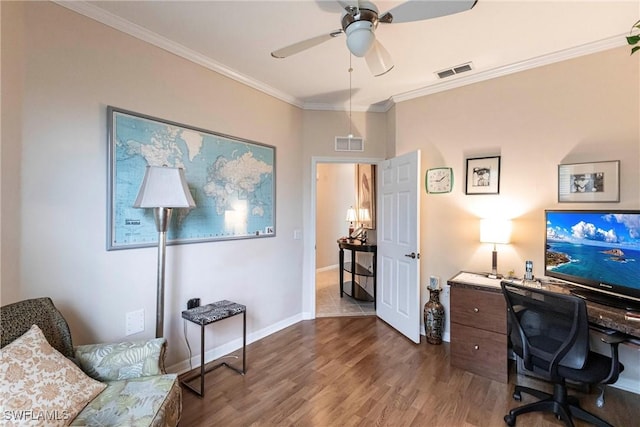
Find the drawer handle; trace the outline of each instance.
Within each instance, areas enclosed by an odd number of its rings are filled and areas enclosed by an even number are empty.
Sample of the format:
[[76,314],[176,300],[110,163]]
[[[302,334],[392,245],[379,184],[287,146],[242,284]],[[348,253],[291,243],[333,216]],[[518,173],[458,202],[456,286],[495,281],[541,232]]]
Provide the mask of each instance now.
[[479,350],[479,345],[474,345],[474,350]]
[[474,307],[473,310],[474,313],[478,313],[479,311],[480,310],[476,307]]

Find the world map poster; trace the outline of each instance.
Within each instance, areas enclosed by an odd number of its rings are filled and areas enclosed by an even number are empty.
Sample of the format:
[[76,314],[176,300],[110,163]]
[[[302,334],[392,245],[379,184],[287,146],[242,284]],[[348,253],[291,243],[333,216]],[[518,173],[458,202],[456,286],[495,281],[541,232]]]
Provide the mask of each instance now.
[[133,208],[147,166],[183,167],[188,186],[196,205],[194,209],[174,209],[167,235],[167,244],[190,243],[208,241],[275,236],[275,147],[204,130],[115,108],[108,107],[109,166],[108,171],[108,250],[153,246],[157,245],[158,235],[152,209]]

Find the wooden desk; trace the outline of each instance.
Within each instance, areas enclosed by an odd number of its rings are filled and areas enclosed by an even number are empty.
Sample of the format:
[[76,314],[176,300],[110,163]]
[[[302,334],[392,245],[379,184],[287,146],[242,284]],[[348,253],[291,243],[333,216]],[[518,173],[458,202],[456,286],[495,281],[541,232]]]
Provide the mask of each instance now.
[[[451,335],[451,361],[452,365],[501,382],[508,382],[508,360],[506,328],[507,321],[505,301],[500,288],[501,279],[491,279],[479,274],[461,272],[448,281],[451,291],[450,303]],[[627,336],[630,342],[640,346],[640,322],[625,318],[626,312],[623,310],[599,304],[586,300],[589,321],[596,330],[607,329],[621,332]],[[569,293],[571,287],[556,283],[545,282],[541,283],[542,289],[562,293]]]
[[[633,341],[640,345],[640,320],[633,320],[628,317],[625,310],[597,303],[589,300],[585,300],[587,308],[588,319],[591,325],[597,329],[601,328],[618,331],[626,335]],[[565,285],[557,283],[546,282],[542,282],[542,289],[568,294],[570,293],[571,285]]]
[[[362,243],[356,239],[352,241],[340,239],[337,242],[339,247],[340,295],[341,299],[345,293],[344,286],[344,270],[351,274],[351,294],[346,294],[355,299],[365,301],[373,301],[375,309],[376,305],[376,270],[377,246],[372,244]],[[372,253],[372,266],[371,270],[356,262],[356,252]],[[356,276],[367,277],[372,277],[373,283],[373,297],[360,286],[356,281]],[[351,253],[351,262],[344,263],[344,250],[349,250]]]
[[505,300],[501,292],[500,279],[489,279],[485,277],[477,277],[468,273],[464,275],[459,274],[447,282],[451,286],[450,301],[450,315],[451,365],[503,383],[508,383],[507,321]]

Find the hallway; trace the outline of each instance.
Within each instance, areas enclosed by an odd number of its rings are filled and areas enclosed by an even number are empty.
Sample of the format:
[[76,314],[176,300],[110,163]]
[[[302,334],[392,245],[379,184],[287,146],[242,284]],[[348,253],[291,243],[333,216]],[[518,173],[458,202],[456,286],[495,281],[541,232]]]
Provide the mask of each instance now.
[[372,302],[368,302],[358,301],[346,295],[340,299],[339,282],[339,272],[337,267],[329,270],[318,272],[316,274],[316,317],[359,316],[364,316],[375,315],[375,310]]

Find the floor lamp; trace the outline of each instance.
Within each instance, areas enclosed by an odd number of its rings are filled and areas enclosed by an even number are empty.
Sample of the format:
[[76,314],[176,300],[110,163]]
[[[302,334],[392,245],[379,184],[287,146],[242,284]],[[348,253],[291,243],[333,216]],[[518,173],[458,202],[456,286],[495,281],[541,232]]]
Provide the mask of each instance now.
[[170,221],[173,208],[194,208],[195,204],[187,185],[183,168],[147,166],[145,174],[139,193],[133,206],[137,208],[153,208],[156,227],[159,234],[158,243],[157,288],[156,321],[156,338],[163,337],[164,309],[165,259],[166,245],[166,233]]

